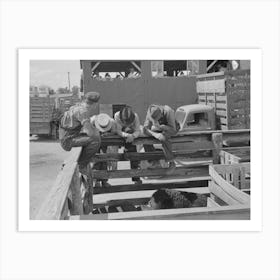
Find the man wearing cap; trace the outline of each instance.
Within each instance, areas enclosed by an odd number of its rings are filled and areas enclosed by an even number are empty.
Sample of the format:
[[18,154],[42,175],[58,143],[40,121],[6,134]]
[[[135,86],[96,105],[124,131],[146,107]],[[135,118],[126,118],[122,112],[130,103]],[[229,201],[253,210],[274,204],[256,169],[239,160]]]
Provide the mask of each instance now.
[[[168,140],[173,134],[174,136],[177,132],[175,118],[175,114],[174,110],[167,105],[150,105],[147,112],[146,118],[143,129],[144,133],[157,139],[162,143],[163,149],[165,156],[167,162],[169,162],[169,167],[172,173],[176,166],[174,160],[174,156],[172,152],[172,143]],[[150,152],[155,151],[154,145],[144,145],[145,151]]]
[[[97,128],[101,135],[102,136],[108,136],[113,135],[117,133],[117,129],[115,120],[108,115],[103,113],[102,113],[98,115],[94,115],[90,120],[91,124],[96,128]],[[110,185],[107,179],[103,179],[101,180],[97,180],[95,186],[98,187],[109,187]],[[107,166],[108,168],[107,162],[97,162],[94,166],[95,169],[100,170],[107,170]],[[100,147],[99,152],[101,151],[105,154],[107,151],[107,146],[102,146],[102,142]]]
[[[117,127],[117,134],[122,137],[126,140],[125,147],[125,151],[128,152],[136,152],[136,146],[132,144],[133,140],[139,137],[141,132],[140,127],[140,121],[138,115],[131,110],[133,109],[129,106],[124,106],[121,111],[115,113],[114,119],[115,119]],[[131,165],[131,169],[138,169],[140,164],[139,161],[131,161],[130,164]],[[142,182],[139,177],[133,177],[132,180],[136,184],[141,184]]]
[[64,150],[69,151],[74,147],[83,147],[81,154],[78,161],[80,172],[87,174],[87,166],[88,164],[99,149],[101,140],[100,139],[99,131],[91,125],[90,118],[94,115],[98,102],[100,98],[100,94],[96,92],[89,92],[85,95],[85,99],[80,103],[73,106],[67,111],[64,114],[60,121],[60,139],[61,145]]

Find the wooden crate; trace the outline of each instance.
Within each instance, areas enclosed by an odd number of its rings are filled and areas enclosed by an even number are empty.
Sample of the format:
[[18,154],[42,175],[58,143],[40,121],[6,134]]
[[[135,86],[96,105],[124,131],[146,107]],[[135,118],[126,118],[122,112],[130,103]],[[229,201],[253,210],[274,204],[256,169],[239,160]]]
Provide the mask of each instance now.
[[239,70],[235,71],[221,72],[201,75],[198,75],[196,84],[198,96],[198,102],[201,104],[206,104],[214,107],[216,114],[216,121],[218,128],[223,130],[234,129],[241,129],[250,128],[250,70]]
[[67,111],[72,106],[76,104],[81,102],[81,99],[79,97],[75,96],[69,96],[65,97],[60,97],[59,100],[59,109],[63,112]]
[[237,148],[230,148],[225,150],[221,150],[220,153],[220,160],[221,164],[236,164],[244,162],[250,162],[250,147],[239,147]]
[[209,173],[211,177],[211,181],[209,183],[209,190],[211,194],[211,198],[216,202],[223,205],[236,205],[243,204],[249,206],[250,204],[250,197],[247,193],[250,189],[250,163],[240,163],[242,164],[215,165],[209,166]]
[[53,98],[47,97],[30,97],[30,134],[46,135],[49,134],[50,130],[50,122],[52,117],[52,113],[55,106],[55,102]]

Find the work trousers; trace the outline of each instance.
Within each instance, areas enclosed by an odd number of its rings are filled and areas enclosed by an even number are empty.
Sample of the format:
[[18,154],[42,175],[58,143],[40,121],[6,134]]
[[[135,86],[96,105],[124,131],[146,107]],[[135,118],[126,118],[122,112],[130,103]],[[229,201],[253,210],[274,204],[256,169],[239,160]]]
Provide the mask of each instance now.
[[[126,143],[124,147],[125,148],[125,152],[135,152],[137,151],[136,146],[130,143]],[[138,161],[130,161],[131,170],[132,169],[138,169],[140,164],[140,162]],[[140,178],[138,177],[132,177],[132,181],[134,181],[135,182],[140,180]]]
[[[99,170],[108,170],[108,166],[107,162],[98,162],[94,164],[94,169]],[[106,153],[107,151],[107,146],[102,146],[101,144],[101,148],[100,146],[99,152]],[[96,180],[102,182],[106,182],[109,180],[107,179],[103,179],[101,180]]]
[[67,151],[71,150],[72,147],[82,147],[82,151],[78,161],[79,167],[83,167],[87,166],[90,161],[91,161],[93,157],[99,150],[101,142],[100,137],[94,136],[93,137],[89,136],[85,133],[80,133],[74,136],[67,136],[63,138],[62,137],[61,144],[62,148]]
[[[172,143],[168,140],[164,140],[166,141],[161,142],[163,148],[164,156],[165,154],[166,161],[170,161],[174,160],[174,156],[172,152]],[[152,152],[156,151],[155,147],[153,145],[145,144],[143,144],[145,152]]]

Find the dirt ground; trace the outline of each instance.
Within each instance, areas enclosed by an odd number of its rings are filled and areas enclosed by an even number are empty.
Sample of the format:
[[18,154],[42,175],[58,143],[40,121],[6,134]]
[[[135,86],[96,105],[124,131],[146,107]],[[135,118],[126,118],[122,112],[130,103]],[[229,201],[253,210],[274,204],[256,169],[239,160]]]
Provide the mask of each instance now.
[[55,180],[60,168],[68,153],[63,150],[60,145],[59,142],[51,140],[39,138],[39,139],[33,136],[30,140],[30,218],[33,219],[34,218],[42,203],[42,202],[46,196]]

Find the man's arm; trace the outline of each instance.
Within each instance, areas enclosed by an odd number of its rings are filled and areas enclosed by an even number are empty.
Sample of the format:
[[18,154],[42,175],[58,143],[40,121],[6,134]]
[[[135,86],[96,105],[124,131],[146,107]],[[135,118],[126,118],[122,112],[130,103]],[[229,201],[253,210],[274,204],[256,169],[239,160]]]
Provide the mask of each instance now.
[[129,134],[122,131],[122,127],[118,112],[117,113],[116,112],[114,117],[115,121],[115,129],[117,134],[121,137],[126,138],[128,135]]
[[146,115],[146,118],[144,123],[143,128],[144,133],[148,135],[149,136],[153,136],[151,132],[152,132],[151,129],[151,128],[153,124],[150,117],[149,108],[148,111]]
[[88,120],[83,121],[83,132],[87,134],[90,137],[99,136],[99,132],[95,127],[94,128],[90,122],[89,118]]
[[175,114],[174,110],[169,107],[168,106],[166,110],[167,114],[167,125],[162,125],[160,126],[162,130],[170,135],[175,135],[177,133],[175,119]]
[[132,133],[132,135],[134,139],[139,137],[141,132],[140,127],[140,121],[138,116],[135,112],[135,124],[134,133]]

